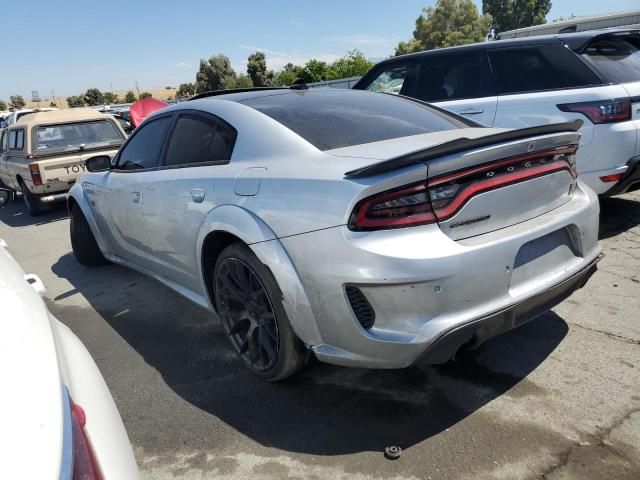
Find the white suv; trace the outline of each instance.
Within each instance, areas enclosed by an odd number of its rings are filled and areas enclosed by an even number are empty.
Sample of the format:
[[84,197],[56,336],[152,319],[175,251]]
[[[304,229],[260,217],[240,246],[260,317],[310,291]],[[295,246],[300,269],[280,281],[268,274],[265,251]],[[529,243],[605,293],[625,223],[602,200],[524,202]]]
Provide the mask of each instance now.
[[426,101],[489,126],[515,128],[548,124],[579,119],[584,121],[577,158],[578,170],[583,180],[600,196],[611,196],[640,188],[640,43],[640,30],[615,29],[497,41],[435,50],[391,58],[378,64],[357,83],[353,88],[399,94]]

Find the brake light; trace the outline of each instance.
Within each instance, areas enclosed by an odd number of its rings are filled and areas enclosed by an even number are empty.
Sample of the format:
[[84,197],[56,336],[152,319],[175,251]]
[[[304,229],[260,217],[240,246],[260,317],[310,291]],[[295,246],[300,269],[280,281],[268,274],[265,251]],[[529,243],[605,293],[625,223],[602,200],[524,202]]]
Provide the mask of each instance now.
[[348,227],[353,230],[371,230],[397,228],[421,225],[435,222],[436,218],[432,210],[426,182],[420,182],[374,195],[359,202],[353,212]]
[[617,174],[613,174],[599,177],[602,182],[606,183],[615,182],[619,181],[622,177],[623,176],[622,172]]
[[577,146],[571,146],[543,150],[483,164],[432,178],[425,182],[416,183],[376,194],[359,202],[352,213],[349,223],[350,230],[374,230],[400,228],[427,224],[446,220],[452,217],[472,198],[478,194],[560,171],[568,171],[574,181],[578,178],[575,166],[575,154]]
[[29,169],[34,186],[35,185],[42,185],[42,178],[40,174],[39,165],[36,163],[30,163],[29,165]]
[[600,101],[563,104],[556,105],[561,111],[566,112],[582,113],[595,124],[612,123],[631,120],[631,99],[613,99]]
[[73,480],[102,480],[102,476],[96,462],[94,454],[84,428],[86,421],[86,415],[83,409],[78,405],[71,402],[71,409],[72,430],[73,448]]

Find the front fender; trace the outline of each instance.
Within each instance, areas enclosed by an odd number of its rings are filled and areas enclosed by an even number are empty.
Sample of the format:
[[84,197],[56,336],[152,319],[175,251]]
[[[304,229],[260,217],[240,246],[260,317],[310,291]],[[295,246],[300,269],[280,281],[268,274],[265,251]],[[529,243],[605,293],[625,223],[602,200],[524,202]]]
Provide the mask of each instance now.
[[[204,242],[208,235],[217,232],[223,232],[231,234],[237,237],[247,244],[262,263],[268,267],[274,276],[283,294],[283,305],[296,334],[306,345],[316,345],[322,342],[310,304],[294,265],[280,241],[266,223],[249,211],[241,207],[230,205],[222,205],[212,210],[203,224],[197,240],[197,262],[203,293],[208,291],[204,278],[202,256]],[[212,298],[208,299],[214,311]]]
[[90,206],[89,201],[85,193],[84,188],[95,188],[95,185],[90,183],[77,183],[72,186],[68,194],[67,205],[70,214],[71,204],[73,201],[79,206],[84,216],[88,223],[96,241],[103,255],[108,255],[108,250],[107,245],[102,236],[99,230],[92,210]]

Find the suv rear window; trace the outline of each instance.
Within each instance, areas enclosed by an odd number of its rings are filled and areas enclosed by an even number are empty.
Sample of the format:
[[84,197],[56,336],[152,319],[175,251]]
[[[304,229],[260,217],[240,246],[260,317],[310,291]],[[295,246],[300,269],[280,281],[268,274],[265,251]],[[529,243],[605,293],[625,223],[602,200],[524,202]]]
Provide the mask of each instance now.
[[563,45],[546,45],[538,46],[497,49],[493,49],[488,52],[499,94],[511,94],[568,88],[583,87],[601,84],[599,77],[575,54]]
[[123,138],[111,121],[103,120],[95,121],[41,126],[34,128],[33,135],[33,146],[34,152],[45,153],[59,151],[76,150],[80,148],[98,148],[104,146],[118,146],[123,142]]
[[640,81],[640,35],[629,35],[623,37],[617,36],[598,38],[591,42],[583,53],[582,56],[592,63],[596,69],[609,81],[619,83],[635,81]]
[[417,102],[392,95],[370,93],[351,90],[326,90],[276,94],[250,98],[241,102],[279,122],[305,139],[321,150],[326,150],[408,136],[460,128],[471,125],[455,117]]

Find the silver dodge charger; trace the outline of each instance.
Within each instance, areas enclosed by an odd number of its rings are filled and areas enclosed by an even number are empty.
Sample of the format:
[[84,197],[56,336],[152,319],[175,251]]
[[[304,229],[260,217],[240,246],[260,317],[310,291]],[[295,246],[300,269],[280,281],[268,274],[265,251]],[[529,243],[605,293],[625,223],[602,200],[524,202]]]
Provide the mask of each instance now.
[[360,91],[323,89],[311,90],[300,87],[211,92],[158,111],[137,128],[112,159],[99,155],[87,160],[87,171],[72,189],[68,200],[72,249],[80,264],[91,266],[113,261],[153,277],[219,317],[234,349],[252,372],[266,380],[281,380],[300,369],[312,353],[321,361],[346,366],[401,369],[416,362],[441,363],[543,313],[586,283],[602,254],[598,244],[598,200],[577,176],[574,164],[580,121],[516,130],[488,128],[413,99]]

